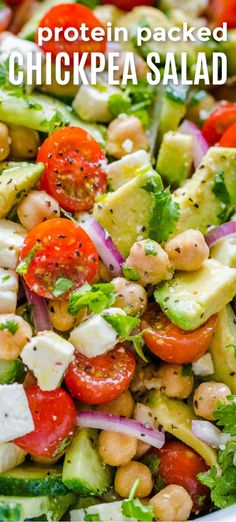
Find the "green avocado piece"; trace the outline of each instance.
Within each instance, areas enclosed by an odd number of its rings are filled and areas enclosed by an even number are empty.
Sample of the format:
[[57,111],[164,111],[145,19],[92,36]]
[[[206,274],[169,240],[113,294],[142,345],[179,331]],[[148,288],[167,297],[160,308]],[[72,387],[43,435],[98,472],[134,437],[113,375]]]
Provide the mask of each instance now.
[[212,247],[210,251],[210,253],[211,257],[217,260],[221,263],[226,266],[232,267],[232,268],[236,267],[236,239],[235,235],[231,235],[233,236],[228,236],[222,239],[217,241]]
[[128,256],[131,246],[139,239],[144,239],[148,237],[148,226],[150,219],[154,202],[152,194],[146,191],[143,187],[150,183],[153,184],[161,190],[162,186],[162,182],[160,176],[154,171],[150,171],[140,174],[133,179],[122,186],[114,192],[109,194],[103,199],[95,205],[94,212],[94,217],[107,231],[111,235],[112,239],[119,250],[124,257]]
[[0,179],[0,218],[6,215],[16,203],[18,203],[23,196],[27,192],[36,184],[40,177],[43,171],[44,167],[44,163],[31,164],[27,163],[23,164],[23,163],[18,167],[13,167],[9,169],[3,170]]
[[193,159],[193,137],[176,132],[170,131],[164,134],[157,161],[156,169],[165,181],[169,184],[176,187],[182,185],[190,173]]
[[236,392],[236,332],[235,315],[230,305],[227,305],[218,315],[218,321],[217,326],[210,349],[214,365],[214,375],[217,381],[227,384],[234,395]]
[[103,464],[97,450],[97,438],[98,436],[96,430],[88,429],[82,429],[77,431],[71,445],[66,453],[64,462],[62,480],[66,487],[82,496],[99,496],[105,492],[111,486],[112,480],[112,469],[109,467]]
[[[188,229],[194,229],[196,228],[205,234],[210,225],[218,225],[222,223],[222,219],[221,215],[223,210],[231,211],[236,203],[236,148],[231,148],[211,147],[191,179],[173,193],[173,198],[180,206],[180,217],[175,230],[174,235],[182,232]],[[231,202],[227,206],[217,197],[213,191],[216,178],[220,173],[224,173],[224,183],[230,197]]]
[[[29,519],[31,520],[40,517],[41,521],[44,514],[49,522],[58,522],[71,505],[75,502],[76,498],[74,494],[70,493],[63,496],[48,497],[50,496],[29,497],[9,496],[0,496],[0,520],[7,521],[13,521]],[[1,517],[2,513],[6,518]],[[13,518],[20,516],[20,518]]]
[[154,293],[157,302],[167,317],[175,324],[179,327],[185,330],[194,330],[207,321],[208,318],[222,310],[233,298],[236,293],[236,269],[230,268],[225,266],[213,259],[207,259],[199,270],[191,272],[176,272],[172,280],[163,283],[158,286]]
[[145,399],[145,404],[151,408],[157,424],[163,426],[164,430],[173,435],[192,448],[202,456],[209,466],[218,466],[216,452],[208,445],[197,438],[192,432],[191,426],[192,420],[196,420],[196,417],[190,407],[181,400],[169,398],[162,393],[156,390],[153,390],[148,393]]
[[69,491],[62,482],[62,467],[60,466],[49,467],[37,466],[34,464],[24,464],[9,471],[0,474],[0,488],[1,494],[23,496],[42,496],[46,495],[50,496],[57,495],[66,495]]

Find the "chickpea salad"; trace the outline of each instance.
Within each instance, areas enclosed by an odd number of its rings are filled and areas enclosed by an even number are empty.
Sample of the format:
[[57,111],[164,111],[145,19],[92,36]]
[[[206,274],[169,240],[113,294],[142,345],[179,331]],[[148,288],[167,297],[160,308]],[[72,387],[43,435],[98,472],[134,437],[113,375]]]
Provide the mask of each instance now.
[[[214,0],[162,0],[157,8],[151,0],[144,6],[137,0],[112,0],[110,4],[99,5],[95,0],[84,5],[73,1],[0,0],[0,521],[47,520],[141,522],[194,520],[213,511],[236,504],[236,122],[235,60],[236,38],[236,1]],[[82,19],[90,28],[108,23],[129,28],[130,41],[127,46],[120,44],[116,86],[109,86],[106,71],[97,85],[61,86],[54,80],[51,85],[30,86],[25,83],[14,87],[9,82],[9,52],[14,49],[26,56],[28,51],[38,51],[37,27],[80,24]],[[136,49],[132,36],[134,25],[163,26],[182,24],[202,25],[204,20],[212,28],[226,20],[229,25],[229,40],[226,44],[216,42],[188,44],[188,72],[194,71],[195,57],[200,45],[210,59],[212,51],[222,49],[228,56],[229,80],[221,87],[150,86],[146,80],[147,43]],[[137,85],[122,85],[126,52],[134,52],[138,81]],[[44,42],[40,52],[84,51],[83,43],[70,44],[61,37],[60,42]],[[104,41],[95,47],[107,56],[115,44]],[[168,47],[161,46],[163,64]],[[158,43],[150,40],[148,47],[155,50]]]

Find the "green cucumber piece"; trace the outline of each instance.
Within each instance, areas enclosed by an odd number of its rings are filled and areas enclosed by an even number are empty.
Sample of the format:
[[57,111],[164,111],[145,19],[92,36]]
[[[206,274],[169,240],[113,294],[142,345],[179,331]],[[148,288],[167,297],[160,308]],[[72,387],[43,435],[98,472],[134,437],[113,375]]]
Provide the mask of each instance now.
[[[64,496],[49,497],[49,496],[32,497],[0,496],[0,520],[3,520],[7,522],[30,519],[28,520],[39,518],[40,521],[44,519],[44,515],[46,515],[46,520],[50,522],[54,521],[58,522],[71,505],[75,502],[76,498],[74,494],[70,493]],[[20,518],[14,518],[15,516],[19,516],[20,513]],[[1,514],[5,516],[5,518],[1,518]]]
[[23,380],[24,374],[25,374],[24,365],[20,359],[15,359],[17,360],[0,360],[0,385],[5,384],[10,384],[16,381],[18,382]]
[[55,495],[66,495],[68,491],[67,487],[62,482],[62,467],[58,466],[52,467],[42,467],[31,464],[24,464],[4,473],[0,474],[0,490],[2,494],[22,496],[42,496],[46,495],[50,496]]
[[1,522],[16,522],[21,520],[21,506],[18,504],[14,502],[0,502],[0,518]]

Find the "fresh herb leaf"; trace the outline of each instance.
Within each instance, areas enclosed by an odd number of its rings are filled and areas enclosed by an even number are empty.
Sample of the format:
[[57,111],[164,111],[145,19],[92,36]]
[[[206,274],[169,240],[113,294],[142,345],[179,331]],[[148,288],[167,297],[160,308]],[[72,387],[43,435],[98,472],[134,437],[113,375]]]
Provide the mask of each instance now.
[[98,522],[96,521],[100,522],[101,521],[100,517],[98,513],[91,514],[87,512],[86,511],[87,510],[84,510],[85,512],[84,521],[89,522]]
[[15,320],[11,320],[9,319],[2,323],[0,323],[0,330],[7,330],[14,335],[18,331],[19,327],[19,325]]
[[223,431],[229,433],[233,436],[236,436],[236,395],[233,395],[229,397],[229,403],[225,404],[219,404],[218,408],[216,410],[213,414],[217,422],[215,423],[219,426],[222,427]]
[[221,171],[220,172],[216,174],[213,185],[212,190],[212,191],[220,201],[226,205],[230,204],[231,200],[228,190],[226,186],[224,177],[224,173],[225,172]]
[[154,514],[153,509],[151,505],[145,505],[137,498],[133,499],[128,499],[123,501],[122,504],[122,513],[124,516],[138,520],[138,521],[151,522],[154,520]]
[[87,282],[83,286],[71,294],[69,304],[68,310],[72,315],[76,315],[82,308],[86,308],[88,307],[91,312],[96,313],[100,313],[114,304],[117,294],[116,294],[114,285],[111,283],[103,283],[97,284],[90,286]]
[[59,277],[56,282],[53,289],[52,293],[54,296],[55,297],[59,297],[63,295],[72,287],[74,283],[69,279],[64,277]]
[[125,113],[130,115],[133,114],[140,119],[144,127],[149,126],[149,115],[147,111],[148,108],[153,102],[155,94],[155,90],[153,86],[149,85],[145,78],[141,78],[136,86],[129,82],[126,88],[122,93],[116,94],[111,95],[109,99],[108,106],[111,113],[116,117],[120,114]]
[[153,194],[154,200],[154,204],[150,221],[149,222],[149,232],[150,238],[160,243],[166,242],[168,238],[175,228],[175,224],[178,220],[180,215],[180,209],[179,204],[173,201],[169,188],[162,190],[157,191],[151,187],[150,182],[143,187],[147,191]]
[[127,113],[131,107],[131,101],[124,91],[124,93],[111,95],[108,102],[108,107],[111,113],[116,117],[120,114],[123,113]]
[[143,351],[144,346],[145,346],[143,342],[143,333],[145,332],[140,332],[139,334],[132,336],[127,337],[126,341],[133,342],[136,352],[139,356],[140,358],[146,362],[149,362]]
[[116,330],[119,335],[120,340],[126,340],[130,335],[133,330],[138,326],[140,322],[140,318],[128,316],[117,313],[118,314],[103,314],[102,317]]
[[41,246],[41,242],[37,240],[36,244],[32,247],[23,259],[21,260],[16,269],[16,272],[20,275],[25,275],[28,271],[29,267],[37,252],[40,248]]
[[145,242],[145,255],[148,256],[148,255],[157,256],[158,252],[156,247],[153,241],[149,239],[148,238]]
[[134,269],[130,267],[127,267],[124,263],[122,266],[122,269],[124,277],[133,281],[138,281],[140,278],[140,274]]
[[192,376],[193,374],[192,365],[190,364],[185,364],[184,366],[183,364],[182,371],[182,376]]
[[10,279],[10,275],[7,275],[2,278],[2,282],[5,282],[9,280]]

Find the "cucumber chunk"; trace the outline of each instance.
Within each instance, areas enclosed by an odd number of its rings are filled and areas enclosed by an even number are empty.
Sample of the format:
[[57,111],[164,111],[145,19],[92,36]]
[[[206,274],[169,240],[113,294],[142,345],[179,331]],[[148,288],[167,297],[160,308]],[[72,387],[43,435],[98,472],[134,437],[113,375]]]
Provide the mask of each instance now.
[[[54,521],[58,522],[71,505],[75,502],[76,498],[72,493],[70,493],[64,496],[51,497],[47,496],[34,497],[0,496],[0,519],[7,522],[30,519],[31,520],[39,517],[40,521],[44,519],[44,515],[46,515],[46,520],[50,522]],[[5,519],[1,517],[5,515]]]
[[0,474],[0,488],[1,494],[23,496],[37,496],[50,495],[66,495],[68,491],[67,487],[62,482],[62,469],[60,466],[50,467],[42,467],[31,464],[26,464],[17,467],[14,469]]
[[0,385],[5,384],[10,384],[16,381],[21,382],[25,375],[24,366],[21,360],[19,359],[15,359],[17,360],[0,360]]
[[16,522],[21,520],[21,506],[18,504],[14,502],[0,502],[0,518],[1,522],[12,522]]

